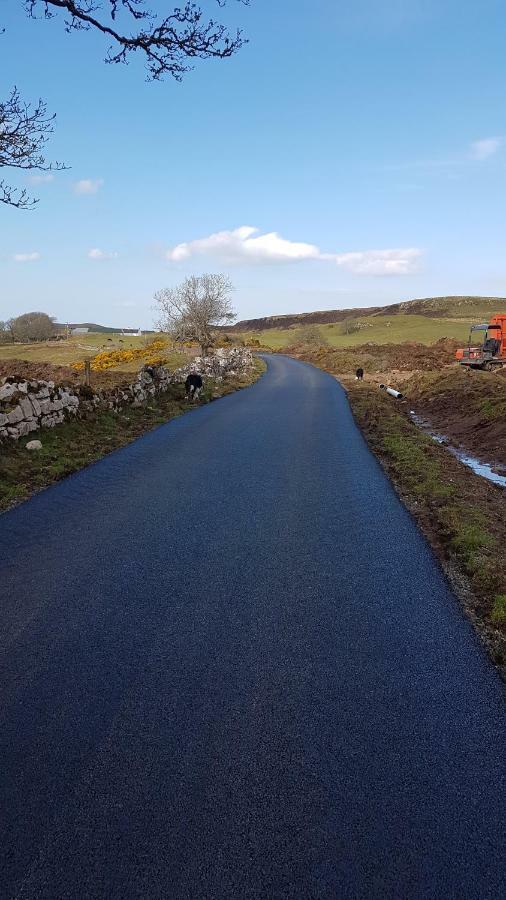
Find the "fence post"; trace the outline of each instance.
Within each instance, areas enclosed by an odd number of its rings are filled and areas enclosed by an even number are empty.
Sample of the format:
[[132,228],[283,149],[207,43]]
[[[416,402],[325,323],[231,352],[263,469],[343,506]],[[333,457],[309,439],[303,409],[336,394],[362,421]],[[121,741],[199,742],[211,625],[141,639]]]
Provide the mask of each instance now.
[[91,363],[89,359],[88,359],[84,361],[85,383],[88,386],[90,386],[91,380]]

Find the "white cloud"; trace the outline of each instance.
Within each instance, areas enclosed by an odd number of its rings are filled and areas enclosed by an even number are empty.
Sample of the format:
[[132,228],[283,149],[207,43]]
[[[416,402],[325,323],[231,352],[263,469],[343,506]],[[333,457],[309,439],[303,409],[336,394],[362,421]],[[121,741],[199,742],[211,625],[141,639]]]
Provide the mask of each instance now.
[[449,175],[453,171],[463,171],[474,162],[483,162],[494,156],[506,143],[506,138],[502,136],[479,139],[471,143],[466,149],[462,149],[460,153],[446,157],[414,160],[386,165],[380,167],[382,171],[408,171],[412,170],[441,172]]
[[39,252],[29,252],[27,253],[18,253],[14,255],[13,259],[17,262],[27,262],[39,260],[41,256]]
[[215,233],[206,238],[180,244],[166,252],[166,258],[171,261],[179,262],[196,255],[211,255],[218,256],[230,262],[271,262],[313,258],[318,258],[319,252],[318,248],[310,244],[291,242],[282,238],[275,232],[260,234],[258,229],[250,226],[243,226],[234,230]]
[[470,150],[471,156],[474,160],[483,161],[495,155],[502,145],[505,139],[501,137],[493,137],[475,141],[471,145]]
[[422,252],[419,248],[401,248],[397,249],[375,250],[345,253],[326,257],[334,260],[339,265],[355,274],[364,275],[407,275],[415,273],[418,269],[421,260]]
[[98,248],[93,248],[88,251],[88,258],[94,260],[110,260],[114,259],[118,257],[118,252],[110,252],[104,251]]
[[45,173],[43,174],[36,174],[28,176],[28,182],[34,185],[49,183],[54,180],[54,174],[50,173]]
[[83,179],[74,183],[73,189],[76,194],[81,195],[85,195],[96,194],[104,182],[103,179]]
[[256,264],[287,263],[308,260],[331,261],[356,274],[379,275],[404,275],[416,271],[422,252],[416,248],[361,251],[339,254],[324,253],[314,244],[286,240],[276,232],[261,234],[258,229],[250,226],[243,226],[234,230],[215,233],[205,238],[182,243],[166,251],[165,258],[171,262],[182,262],[199,255],[209,255],[220,259],[229,264]]

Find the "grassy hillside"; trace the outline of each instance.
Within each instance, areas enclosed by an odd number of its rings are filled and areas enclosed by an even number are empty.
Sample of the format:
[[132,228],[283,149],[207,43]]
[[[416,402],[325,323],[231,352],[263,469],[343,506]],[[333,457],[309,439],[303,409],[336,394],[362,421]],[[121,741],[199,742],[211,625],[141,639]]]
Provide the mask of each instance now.
[[398,313],[408,315],[420,315],[438,318],[452,318],[480,320],[484,320],[496,313],[506,312],[506,299],[493,297],[454,296],[420,299],[403,302],[382,309],[377,315],[390,315]]
[[376,306],[362,309],[352,308],[335,310],[317,311],[305,313],[273,316],[240,321],[231,327],[227,327],[226,331],[261,331],[275,329],[285,329],[291,327],[341,322],[359,315],[368,316],[388,308]]
[[[364,326],[352,334],[342,333],[343,328],[341,324],[312,326],[315,341],[317,334],[323,345],[340,348],[360,346],[365,343],[392,344],[414,341],[428,345],[444,337],[453,338],[466,344],[469,333],[469,322],[456,319],[439,319],[422,316],[406,315],[398,315],[390,317],[373,315],[368,317],[361,317],[357,320]],[[306,338],[305,328],[292,328],[286,329],[270,329],[266,331],[245,332],[242,336],[246,341],[256,339],[264,346],[274,350],[280,350],[297,344]]]
[[232,330],[238,332],[250,332],[281,331],[294,327],[302,327],[310,325],[322,325],[372,317],[386,317],[391,318],[398,315],[446,319],[467,319],[475,322],[484,320],[495,313],[506,312],[506,298],[473,297],[469,296],[452,296],[411,300],[383,307],[378,306],[363,309],[357,308],[331,310],[281,316],[273,316],[243,321],[236,324]]

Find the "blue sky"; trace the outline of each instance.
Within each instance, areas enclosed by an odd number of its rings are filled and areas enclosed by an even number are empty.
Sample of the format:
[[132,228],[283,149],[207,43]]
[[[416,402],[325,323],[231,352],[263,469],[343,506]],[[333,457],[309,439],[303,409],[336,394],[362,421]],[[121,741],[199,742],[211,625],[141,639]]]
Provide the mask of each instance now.
[[58,119],[47,154],[73,168],[31,188],[41,199],[35,211],[23,212],[0,205],[0,319],[32,309],[43,309],[62,321],[92,321],[121,326],[151,326],[154,291],[201,271],[226,271],[236,287],[234,302],[240,318],[337,307],[370,305],[426,296],[453,294],[506,295],[506,103],[506,8],[500,0],[294,0],[252,0],[249,8],[233,3],[218,13],[225,21],[242,24],[251,42],[231,60],[202,62],[182,82],[147,83],[140,57],[127,67],[102,64],[108,43],[96,34],[66,34],[58,20],[33,22],[25,18],[20,0],[5,0],[1,7],[6,32],[0,39],[0,82],[3,97],[15,83],[25,98],[43,97]]

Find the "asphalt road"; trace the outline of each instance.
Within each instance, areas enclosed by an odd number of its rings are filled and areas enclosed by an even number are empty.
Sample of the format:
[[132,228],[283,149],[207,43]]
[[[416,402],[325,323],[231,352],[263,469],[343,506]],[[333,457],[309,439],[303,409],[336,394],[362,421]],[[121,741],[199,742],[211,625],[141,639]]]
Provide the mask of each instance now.
[[355,426],[343,391],[330,376],[297,362],[273,356],[267,373],[257,385],[174,421],[0,517],[1,685],[1,896],[11,898],[144,898],[208,900],[215,898],[453,898],[504,898],[504,709],[500,682],[477,642],[426,543],[395,494]]

